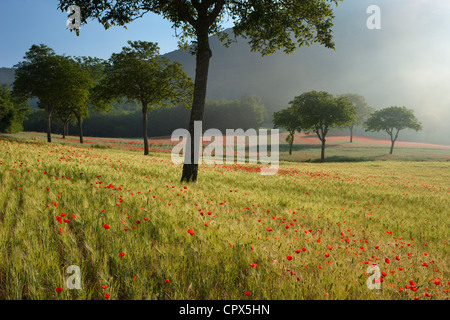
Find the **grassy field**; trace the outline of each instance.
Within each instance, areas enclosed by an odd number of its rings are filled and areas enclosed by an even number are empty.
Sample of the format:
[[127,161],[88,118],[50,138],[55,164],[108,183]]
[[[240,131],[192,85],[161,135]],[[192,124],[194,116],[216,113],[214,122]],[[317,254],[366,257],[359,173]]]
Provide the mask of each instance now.
[[[433,161],[402,161],[402,152],[423,152],[418,149],[405,151],[399,146],[395,161],[366,161],[318,163],[298,162],[282,162],[278,174],[271,176],[260,175],[258,166],[236,165],[200,166],[198,184],[180,184],[181,166],[172,164],[169,152],[151,152],[150,156],[143,156],[142,152],[91,142],[82,147],[69,141],[47,144],[36,134],[29,133],[0,138],[0,299],[317,299],[448,299],[450,286],[449,259],[449,196],[450,167],[448,149],[423,148],[426,155],[437,154]],[[81,289],[70,289],[67,283],[71,275],[66,269],[77,265],[81,271]],[[369,269],[374,263],[381,269],[380,289],[368,289],[367,282],[374,275]],[[335,152],[341,156],[345,147],[336,142],[338,149],[330,147],[327,156]],[[372,147],[363,141],[354,141],[353,149]],[[157,145],[163,150],[171,148]]]

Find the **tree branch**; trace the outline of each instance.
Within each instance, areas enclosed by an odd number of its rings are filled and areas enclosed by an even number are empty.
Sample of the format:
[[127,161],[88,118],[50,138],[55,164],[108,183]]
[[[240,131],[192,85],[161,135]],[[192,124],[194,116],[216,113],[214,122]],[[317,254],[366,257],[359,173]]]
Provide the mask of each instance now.
[[192,15],[188,12],[187,8],[183,1],[179,0],[173,0],[176,5],[177,5],[179,14],[190,24],[196,29],[198,28],[198,21],[194,19]]
[[215,4],[214,8],[210,14],[208,15],[207,20],[208,25],[211,25],[216,19],[222,10],[225,2],[224,0],[219,0],[215,2]]

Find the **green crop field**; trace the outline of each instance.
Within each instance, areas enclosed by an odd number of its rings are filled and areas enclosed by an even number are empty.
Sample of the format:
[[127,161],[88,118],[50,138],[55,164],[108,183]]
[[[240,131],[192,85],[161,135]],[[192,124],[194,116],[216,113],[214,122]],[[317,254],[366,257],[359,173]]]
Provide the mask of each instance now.
[[[449,260],[449,195],[450,167],[448,149],[408,149],[400,145],[390,160],[315,163],[311,162],[281,162],[278,174],[270,176],[259,175],[259,167],[241,164],[200,166],[197,184],[180,184],[181,166],[173,164],[168,152],[155,152],[143,157],[142,152],[93,142],[81,147],[75,143],[44,143],[39,133],[0,137],[0,299],[315,299],[399,299],[448,299],[450,286]],[[396,152],[406,158],[409,152],[437,155],[427,161],[406,161],[396,158]],[[70,266],[80,267],[81,289],[70,289]],[[336,148],[330,147],[327,155],[344,156],[346,147],[339,143]],[[371,148],[369,143],[355,141],[351,149],[356,158],[358,149]],[[379,278],[370,268],[379,267]],[[297,148],[292,157],[301,156]],[[289,157],[282,153],[282,160]]]

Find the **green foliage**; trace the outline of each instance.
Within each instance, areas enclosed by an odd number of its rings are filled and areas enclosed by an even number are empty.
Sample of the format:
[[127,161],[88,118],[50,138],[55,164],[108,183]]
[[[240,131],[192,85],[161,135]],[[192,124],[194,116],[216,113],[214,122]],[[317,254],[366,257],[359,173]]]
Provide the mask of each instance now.
[[322,92],[310,91],[296,97],[290,102],[291,105],[300,116],[301,122],[305,129],[309,129],[316,133],[321,140],[325,139],[326,136],[330,129],[334,127],[342,127],[351,123],[355,118],[355,106],[347,99],[343,97],[336,98],[328,92],[320,91]]
[[365,121],[366,131],[370,131],[375,132],[384,131],[388,133],[391,139],[391,145],[390,154],[394,153],[393,152],[394,144],[398,138],[399,132],[404,129],[409,129],[413,130],[418,131],[422,130],[422,125],[415,116],[413,110],[404,107],[392,106],[376,111]]
[[288,134],[286,138],[286,142],[290,144],[289,154],[292,154],[292,145],[294,141],[294,136],[296,131],[300,133],[302,129],[299,115],[295,111],[295,110],[292,106],[281,110],[277,112],[273,113],[273,120],[274,128],[282,128],[288,131]]
[[181,103],[188,105],[191,103],[193,84],[189,78],[183,71],[182,65],[176,62],[172,62],[166,58],[159,55],[159,49],[156,43],[141,41],[128,41],[129,47],[124,47],[120,53],[113,54],[106,65],[105,70],[105,76],[101,79],[97,88],[96,87],[97,96],[107,99],[119,99],[123,98],[129,101],[139,101],[146,113],[147,107],[152,111],[160,106],[168,107]]
[[396,128],[397,132],[404,129],[409,129],[413,130],[418,131],[422,130],[422,125],[415,116],[413,110],[404,107],[392,106],[390,107],[375,111],[368,119],[365,123],[366,128],[367,127],[366,131],[385,131],[392,137]]
[[78,5],[81,10],[81,21],[84,25],[89,19],[95,19],[107,29],[111,26],[124,26],[148,13],[152,13],[163,16],[167,20],[171,22],[177,36],[180,40],[180,46],[185,49],[189,46],[188,42],[194,38],[194,53],[197,49],[199,35],[205,32],[209,35],[218,34],[221,40],[228,44],[231,40],[228,34],[223,32],[223,22],[230,18],[234,23],[233,31],[235,35],[248,39],[253,51],[258,51],[265,55],[273,53],[277,50],[283,49],[287,53],[295,52],[296,46],[310,45],[316,42],[324,45],[329,48],[335,48],[332,39],[333,13],[332,4],[336,5],[343,0],[279,1],[261,1],[257,0],[247,1],[242,0],[234,1],[220,0],[212,1],[184,1],[180,0],[170,1],[157,1],[101,0],[93,2],[88,0],[59,0],[58,9],[63,11],[70,5]]
[[334,127],[340,128],[349,125],[355,118],[355,106],[351,101],[344,97],[334,97],[330,93],[322,91],[320,92],[314,91],[310,91],[294,98],[290,103],[292,107],[300,116],[300,121],[305,130],[310,130],[316,133],[318,137],[322,142],[321,162],[324,162],[324,154],[326,137],[330,129]]
[[365,122],[369,117],[375,110],[375,108],[371,107],[367,102],[363,95],[356,94],[352,94],[347,94],[341,95],[338,97],[343,97],[347,98],[350,102],[354,104],[355,106],[356,113],[354,121],[352,122],[350,126],[363,126]]
[[273,120],[274,128],[281,128],[286,130],[291,134],[295,133],[295,131],[300,132],[301,132],[302,129],[300,121],[299,115],[295,113],[295,109],[291,106],[290,108],[283,109],[277,112],[273,112]]
[[[254,97],[250,100],[258,101],[260,97],[249,96],[245,96],[240,99],[232,100],[225,99],[208,101],[206,105],[205,118],[203,122],[203,130],[214,128],[218,129],[225,133],[225,129],[241,129],[246,130],[250,128],[258,129],[262,122],[261,115],[264,111],[264,104],[261,102],[253,104],[248,103],[250,97]],[[141,106],[135,101],[128,103],[124,102],[116,105],[106,114],[100,111],[95,111],[92,106],[89,112],[91,116],[83,121],[83,131],[86,136],[109,137],[123,137],[134,138],[142,136],[142,127],[140,119],[142,119],[142,113]],[[188,129],[189,111],[183,105],[179,105],[173,108],[160,108],[151,112],[149,118],[148,134],[153,137],[158,136],[170,136],[175,129],[182,128]],[[37,109],[29,119],[24,122],[25,131],[36,131],[40,132],[45,131],[45,115],[42,110]],[[58,124],[51,131],[55,133],[60,133],[61,129]],[[77,128],[72,125],[68,129],[77,131]]]
[[26,102],[28,102],[21,97],[14,97],[11,92],[9,86],[5,84],[0,84],[0,132],[4,132],[11,133],[18,132],[23,130],[22,124],[29,112]]

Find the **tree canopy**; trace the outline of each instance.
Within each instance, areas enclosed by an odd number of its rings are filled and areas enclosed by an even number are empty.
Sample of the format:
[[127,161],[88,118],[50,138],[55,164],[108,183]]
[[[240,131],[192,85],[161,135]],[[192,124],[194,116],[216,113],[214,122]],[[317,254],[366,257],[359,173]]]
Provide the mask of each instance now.
[[29,114],[29,110],[27,104],[28,101],[22,97],[17,97],[12,94],[10,86],[6,84],[0,84],[0,132],[9,132],[7,133],[17,132],[23,130],[22,122],[27,118],[25,117]]
[[47,121],[47,141],[51,143],[51,116],[54,110],[58,108],[67,108],[72,105],[83,104],[88,98],[88,94],[87,90],[89,83],[89,78],[72,58],[66,56],[58,55],[50,48],[45,45],[41,44],[39,45],[32,45],[25,55],[24,60],[16,65],[15,80],[13,86],[13,91],[15,95],[20,96],[37,97],[39,100],[39,106],[45,109]]
[[148,112],[153,110],[161,106],[167,107],[174,106],[180,103],[187,105],[191,103],[193,83],[188,76],[184,73],[182,65],[176,62],[172,62],[168,59],[159,55],[159,49],[156,43],[141,41],[128,41],[129,46],[123,48],[121,52],[112,54],[106,66],[104,76],[100,81],[97,87],[97,96],[102,97],[106,100],[114,98],[118,99],[123,98],[129,101],[137,101],[142,105],[143,121],[144,155],[148,155],[148,132],[147,127],[148,123],[147,116]]
[[289,144],[289,154],[292,155],[292,147],[294,140],[295,132],[301,132],[302,129],[299,115],[295,111],[295,110],[292,106],[289,108],[283,109],[277,112],[273,113],[273,120],[274,128],[281,128],[287,130],[288,134],[286,140]]
[[370,131],[375,132],[384,131],[388,133],[391,139],[391,145],[390,154],[394,153],[393,152],[394,145],[398,137],[400,131],[404,129],[409,129],[417,131],[422,130],[422,126],[414,114],[414,111],[405,107],[391,106],[374,112],[367,120],[365,123],[366,131]]
[[324,160],[324,154],[326,139],[326,137],[330,129],[334,127],[343,127],[349,125],[355,118],[356,108],[346,97],[339,97],[335,98],[332,94],[323,91],[319,92],[315,91],[311,91],[302,94],[294,98],[290,103],[295,110],[300,115],[301,123],[304,129],[309,130],[317,134],[322,143],[321,158],[322,163]]
[[371,107],[367,102],[364,96],[357,94],[346,94],[340,95],[340,97],[344,97],[346,98],[355,105],[356,111],[355,119],[348,127],[350,131],[350,143],[354,142],[353,141],[353,135],[355,126],[364,126],[365,121],[367,120],[371,113],[375,111],[375,108]]

